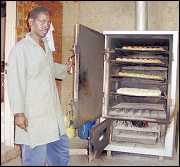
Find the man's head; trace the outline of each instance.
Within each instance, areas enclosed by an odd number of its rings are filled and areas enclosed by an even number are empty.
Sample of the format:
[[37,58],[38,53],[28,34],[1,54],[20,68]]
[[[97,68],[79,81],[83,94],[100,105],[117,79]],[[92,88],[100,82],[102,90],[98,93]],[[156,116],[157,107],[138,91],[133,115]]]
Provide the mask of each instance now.
[[44,13],[49,13],[50,17],[51,15],[51,13],[47,8],[43,7],[38,7],[34,8],[31,12],[30,11],[29,18],[36,19],[37,18],[39,13],[43,12]]
[[35,36],[40,37],[45,37],[50,27],[51,21],[51,15],[50,11],[46,8],[42,7],[38,7],[34,8],[30,13],[29,18],[29,24],[31,27],[31,34],[32,32]]

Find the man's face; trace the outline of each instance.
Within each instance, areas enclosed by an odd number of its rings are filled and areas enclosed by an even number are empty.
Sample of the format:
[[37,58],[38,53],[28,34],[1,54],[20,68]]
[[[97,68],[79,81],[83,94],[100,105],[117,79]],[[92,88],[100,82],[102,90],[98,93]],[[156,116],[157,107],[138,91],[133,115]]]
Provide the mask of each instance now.
[[30,18],[29,20],[29,24],[31,27],[31,33],[35,33],[33,34],[35,35],[42,38],[45,37],[48,32],[48,31],[50,27],[51,21],[51,17],[48,13],[44,12],[40,12],[42,13],[39,13],[37,18],[35,19]]

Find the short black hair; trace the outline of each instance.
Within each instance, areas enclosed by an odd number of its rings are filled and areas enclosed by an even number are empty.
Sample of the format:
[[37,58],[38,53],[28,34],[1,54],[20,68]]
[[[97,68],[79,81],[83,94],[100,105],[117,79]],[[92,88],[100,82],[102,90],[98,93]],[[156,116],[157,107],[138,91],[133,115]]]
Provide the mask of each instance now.
[[51,13],[47,8],[43,7],[36,7],[32,10],[31,11],[29,15],[29,18],[35,19],[39,16],[37,15],[42,12],[49,13],[51,17]]

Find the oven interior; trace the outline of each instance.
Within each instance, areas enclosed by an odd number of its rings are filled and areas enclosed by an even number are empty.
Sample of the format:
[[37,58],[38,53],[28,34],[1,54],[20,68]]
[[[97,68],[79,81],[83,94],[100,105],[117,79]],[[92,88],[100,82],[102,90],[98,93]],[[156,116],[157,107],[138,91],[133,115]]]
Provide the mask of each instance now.
[[[120,38],[111,36],[107,43],[109,48],[115,52],[110,54],[109,67],[110,78],[109,79],[109,94],[108,115],[110,116],[127,120],[149,120],[155,122],[160,122],[168,119],[169,112],[168,107],[168,84],[170,83],[169,78],[171,58],[170,54],[171,50],[171,41],[170,37],[166,36],[141,35],[139,36],[125,35]],[[126,49],[122,49],[123,46],[162,47],[166,50],[148,50]],[[117,61],[117,58],[125,59],[152,60],[160,60],[160,63],[149,62],[121,61]],[[157,96],[146,94],[142,95],[137,92],[131,92],[134,91],[138,91],[142,91],[146,90],[146,91],[150,90],[154,91],[158,90],[161,92],[159,96]],[[120,88],[134,88],[137,90],[130,89],[130,94],[120,94],[116,92]],[[145,77],[143,76],[159,76],[162,78],[157,78]],[[120,72],[126,75],[119,75],[119,71]],[[131,76],[126,74],[133,74]]]
[[[106,47],[114,51],[109,57],[109,94],[108,112],[107,114],[110,118],[114,118],[112,122],[112,141],[120,142],[121,144],[126,143],[136,144],[159,145],[164,144],[165,136],[167,125],[162,123],[164,120],[168,120],[170,110],[168,90],[169,89],[172,57],[171,53],[172,51],[172,41],[171,36],[165,35],[166,36],[156,35],[112,35],[107,38]],[[137,90],[158,90],[161,92],[159,96],[148,95],[138,95],[137,91],[134,96],[134,89],[129,89],[129,94],[120,94],[116,92],[120,88],[134,88]],[[121,49],[124,46],[152,47],[150,48],[159,47],[163,47],[165,50],[149,50],[127,49]],[[148,62],[117,61],[117,58],[124,59],[152,60],[156,59],[160,60],[160,63]],[[145,76],[161,76],[161,78],[139,77],[140,75]],[[126,74],[120,76],[119,72]]]

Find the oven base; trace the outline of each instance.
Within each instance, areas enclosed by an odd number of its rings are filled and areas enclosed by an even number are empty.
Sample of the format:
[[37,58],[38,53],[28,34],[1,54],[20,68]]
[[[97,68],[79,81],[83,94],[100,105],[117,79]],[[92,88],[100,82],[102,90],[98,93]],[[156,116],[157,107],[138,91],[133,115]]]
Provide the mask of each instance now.
[[172,120],[170,124],[168,126],[164,145],[160,147],[139,147],[134,145],[130,146],[119,145],[114,143],[115,142],[110,143],[106,146],[104,150],[115,151],[130,153],[142,154],[151,155],[159,156],[172,157],[173,148],[174,130],[175,127],[174,122],[174,118],[172,118]]

